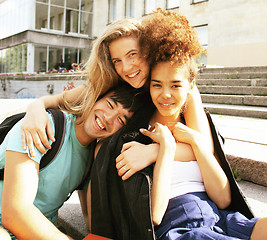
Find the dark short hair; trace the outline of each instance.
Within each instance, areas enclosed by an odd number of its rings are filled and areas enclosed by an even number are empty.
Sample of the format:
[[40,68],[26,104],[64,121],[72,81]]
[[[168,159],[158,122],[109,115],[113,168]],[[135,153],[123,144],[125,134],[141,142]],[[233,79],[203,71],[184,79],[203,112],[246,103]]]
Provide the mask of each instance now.
[[131,112],[135,112],[142,107],[144,103],[143,98],[144,93],[139,90],[132,87],[132,86],[125,82],[119,82],[117,85],[111,88],[103,95],[99,97],[99,99],[103,97],[109,93],[112,93],[111,98],[116,102],[121,103],[124,108],[129,110]]

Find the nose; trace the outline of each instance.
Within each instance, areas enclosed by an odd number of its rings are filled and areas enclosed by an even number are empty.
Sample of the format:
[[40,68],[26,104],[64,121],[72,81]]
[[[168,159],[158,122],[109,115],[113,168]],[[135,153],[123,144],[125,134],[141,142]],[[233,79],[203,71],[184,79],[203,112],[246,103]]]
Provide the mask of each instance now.
[[110,125],[113,124],[117,116],[117,113],[113,111],[109,111],[104,114],[105,120],[107,123],[108,124]]
[[170,88],[163,88],[162,97],[168,99],[166,98],[171,98],[171,93],[169,89]]
[[126,72],[130,70],[132,66],[132,62],[130,60],[126,60],[122,62],[122,66],[123,72]]

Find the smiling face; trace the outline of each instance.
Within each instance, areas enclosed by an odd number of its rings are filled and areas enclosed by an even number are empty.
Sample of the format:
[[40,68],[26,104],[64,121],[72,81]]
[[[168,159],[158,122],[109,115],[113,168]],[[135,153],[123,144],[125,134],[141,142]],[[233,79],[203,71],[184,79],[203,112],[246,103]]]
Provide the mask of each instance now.
[[94,106],[86,119],[83,124],[77,125],[75,127],[76,135],[78,139],[81,144],[86,145],[95,139],[100,138],[106,138],[110,136],[120,129],[120,128],[126,124],[128,119],[132,117],[133,113],[128,111],[128,109],[123,108],[122,104],[112,99],[113,92],[110,92],[102,98],[96,102]]
[[165,122],[177,122],[180,116],[181,110],[185,103],[187,99],[188,94],[194,86],[195,82],[189,83],[189,74],[188,69],[185,65],[179,68],[176,64],[171,65],[170,62],[159,62],[153,69],[151,73],[150,93],[153,102],[157,109],[157,116]]
[[149,71],[149,65],[146,61],[141,55],[140,50],[138,39],[133,37],[121,37],[111,42],[109,46],[110,56],[116,71],[119,76],[133,87],[138,88],[142,87],[145,83],[148,77]]

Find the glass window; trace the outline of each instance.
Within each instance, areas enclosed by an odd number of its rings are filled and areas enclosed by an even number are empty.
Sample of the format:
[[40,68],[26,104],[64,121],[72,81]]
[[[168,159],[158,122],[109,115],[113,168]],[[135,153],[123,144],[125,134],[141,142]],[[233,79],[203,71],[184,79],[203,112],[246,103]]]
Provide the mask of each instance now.
[[85,64],[87,61],[89,57],[90,51],[89,53],[89,49],[80,49],[79,59],[80,57],[79,62]]
[[79,12],[74,10],[71,10],[67,9],[66,12],[66,19],[65,32],[68,33],[78,33],[78,22]]
[[53,16],[51,17],[50,18],[50,29],[55,29],[55,17]]
[[48,0],[37,0],[36,2],[44,3],[48,3],[50,1]]
[[79,12],[77,11],[72,10],[70,13],[70,32],[74,33],[78,33],[78,22]]
[[196,26],[195,29],[197,31],[200,43],[204,46],[207,46],[208,44],[208,25],[204,25],[202,26]]
[[37,72],[46,72],[47,53],[47,47],[39,46],[35,46],[34,57],[34,71]]
[[109,22],[113,22],[116,18],[116,0],[109,0],[109,17],[108,15]]
[[[203,47],[206,49],[208,48],[208,25],[205,25],[201,26],[196,26],[195,29],[196,30],[198,34],[199,40]],[[206,65],[207,63],[207,57],[206,53],[202,53],[199,59],[197,59],[197,63],[201,65]]]
[[81,20],[80,25],[80,33],[83,34],[87,34],[89,36],[93,35],[92,34],[92,28],[93,14],[91,13],[81,12],[80,16]]
[[153,12],[153,10],[156,10],[156,4],[155,0],[145,0],[145,12],[143,13],[148,14]]
[[64,8],[60,7],[52,6],[50,8],[50,29],[58,30],[63,31],[64,17]]
[[27,45],[25,44],[10,48],[0,51],[0,72],[10,73],[13,72],[23,72],[27,71]]
[[48,28],[47,22],[48,16],[48,5],[36,3],[36,20],[35,24],[36,24],[35,28],[38,29],[44,28]]
[[209,0],[192,0],[192,3],[196,3],[208,1]]
[[166,0],[166,8],[169,9],[179,7],[180,3],[180,0]]
[[93,13],[93,1],[95,0],[82,0],[81,3],[81,10]]
[[51,4],[54,5],[60,6],[64,7],[65,4],[65,0],[51,0]]
[[71,69],[71,66],[73,62],[77,62],[78,60],[78,50],[74,48],[65,48],[65,65],[68,70]]
[[58,67],[58,63],[59,65],[61,58],[62,60],[62,50],[63,52],[62,48],[50,47],[49,48],[49,62],[48,67],[49,71],[54,70],[59,70]]
[[134,17],[134,13],[133,2],[132,0],[125,0],[125,16],[128,17]]
[[67,6],[65,7],[69,8],[74,9],[79,9],[79,0],[67,0]]

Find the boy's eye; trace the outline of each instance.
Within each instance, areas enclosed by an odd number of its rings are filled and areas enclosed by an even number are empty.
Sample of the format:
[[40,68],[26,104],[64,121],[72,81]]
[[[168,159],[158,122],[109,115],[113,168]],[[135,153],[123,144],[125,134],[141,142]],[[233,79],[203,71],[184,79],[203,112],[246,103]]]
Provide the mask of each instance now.
[[125,121],[120,117],[119,116],[118,120],[120,124],[124,126],[125,125],[126,125]]
[[110,109],[113,109],[114,108],[110,101],[107,100],[107,103]]
[[173,85],[172,88],[177,88],[181,87],[181,85]]

